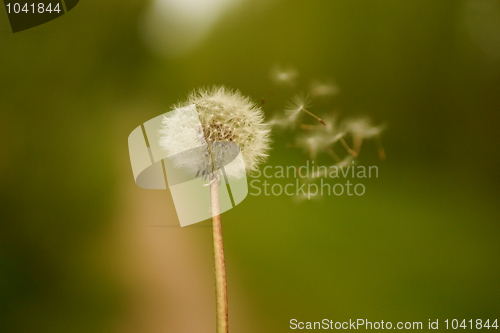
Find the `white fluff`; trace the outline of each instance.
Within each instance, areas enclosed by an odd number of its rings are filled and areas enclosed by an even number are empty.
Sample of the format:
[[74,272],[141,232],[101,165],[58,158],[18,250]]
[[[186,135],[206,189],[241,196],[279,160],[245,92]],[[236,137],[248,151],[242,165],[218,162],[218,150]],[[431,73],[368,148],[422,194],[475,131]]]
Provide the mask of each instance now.
[[[228,177],[241,178],[245,173],[245,169],[249,171],[256,170],[258,166],[268,155],[270,141],[269,136],[270,130],[268,124],[264,123],[262,110],[246,97],[235,91],[229,90],[223,87],[213,87],[213,88],[196,90],[188,97],[187,101],[174,106],[174,111],[169,113],[164,117],[160,134],[160,146],[166,151],[169,156],[181,153],[187,150],[213,143],[215,148],[212,157],[216,165],[231,152],[231,145],[225,145],[217,144],[227,142],[237,144],[240,150],[242,159],[237,158],[224,168]],[[201,165],[206,157],[191,156],[188,160],[178,162],[194,166]],[[227,147],[227,153],[223,147]]]

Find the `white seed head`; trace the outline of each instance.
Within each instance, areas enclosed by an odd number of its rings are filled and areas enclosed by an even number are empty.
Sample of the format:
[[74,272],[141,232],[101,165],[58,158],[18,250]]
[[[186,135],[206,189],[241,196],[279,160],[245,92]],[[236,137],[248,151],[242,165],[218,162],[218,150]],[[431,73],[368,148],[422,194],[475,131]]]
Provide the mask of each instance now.
[[[264,116],[262,110],[247,97],[243,96],[240,92],[222,87],[215,86],[208,89],[198,89],[191,93],[186,101],[174,106],[174,111],[165,116],[162,123],[163,125],[160,131],[160,146],[170,155],[174,155],[207,143],[215,143],[220,147],[229,147],[234,145],[220,143],[234,143],[238,146],[242,155],[245,168],[240,164],[231,162],[231,166],[225,169],[227,175],[232,177],[239,178],[244,174],[245,170],[252,171],[257,169],[258,165],[266,159],[270,144],[270,126],[264,122]],[[231,153],[222,151],[211,157],[217,165],[217,158]],[[195,105],[191,112],[186,112],[185,106]]]

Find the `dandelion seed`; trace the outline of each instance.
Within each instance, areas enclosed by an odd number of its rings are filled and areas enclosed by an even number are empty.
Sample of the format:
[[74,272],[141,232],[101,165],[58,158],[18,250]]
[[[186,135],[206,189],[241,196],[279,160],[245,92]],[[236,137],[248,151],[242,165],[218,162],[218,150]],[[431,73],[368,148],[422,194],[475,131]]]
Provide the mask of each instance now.
[[[323,125],[317,125],[301,124],[300,127],[308,132],[297,138],[296,143],[296,147],[301,147],[307,151],[312,159],[315,159],[318,152],[325,152],[338,162],[341,159],[335,154],[330,146],[337,141],[343,141],[343,137],[346,133],[340,131],[337,122],[337,117],[334,115],[327,115],[323,121]],[[347,148],[349,152],[351,150]]]
[[320,146],[323,143],[319,139],[309,135],[303,135],[298,137],[296,141],[296,145],[297,147],[301,147],[307,152],[308,152],[311,159],[315,160]]
[[286,68],[282,68],[281,66],[275,65],[271,70],[271,78],[274,83],[278,85],[287,85],[289,86],[294,84],[297,77],[298,77],[298,73],[295,69],[290,67]]
[[354,119],[348,120],[344,123],[346,130],[352,134],[354,140],[354,144],[353,149],[358,155],[360,151],[363,141],[366,139],[375,138],[373,137],[379,138],[377,142],[379,146],[379,155],[382,160],[385,159],[385,152],[382,145],[379,137],[381,132],[385,129],[385,125],[373,126],[369,118],[360,118],[358,119]]
[[356,149],[351,149],[343,137],[342,136],[339,140],[343,146],[346,150],[348,152],[353,156],[356,157],[359,155],[359,151],[354,150]]
[[335,84],[331,82],[325,82],[315,81],[311,83],[311,85],[310,92],[312,97],[316,98],[317,97],[323,97],[337,95],[339,92],[339,87]]
[[289,115],[290,119],[296,119],[300,112],[301,111],[311,106],[311,102],[308,97],[307,95],[299,94],[294,95],[290,101],[290,102],[285,110],[285,113]]
[[312,131],[321,130],[319,131],[325,130],[330,131],[328,132],[333,131],[333,127],[331,123],[330,124],[328,120],[324,120],[323,119],[324,123],[323,125],[319,125],[301,124],[300,127],[302,129]]
[[348,132],[352,133],[353,136],[358,136],[364,138],[362,139],[367,139],[372,138],[381,133],[384,129],[386,125],[372,126],[370,118],[360,118],[358,119],[351,119],[344,122],[345,127]]
[[295,119],[291,119],[290,117],[274,117],[267,123],[271,126],[276,127],[280,127],[284,128],[288,127],[292,127],[294,123]]
[[329,114],[324,117],[323,118],[325,125],[323,126],[318,126],[318,128],[320,128],[332,135],[339,136],[339,138],[345,135],[345,131],[342,131],[341,128],[338,123],[338,116],[334,114]]
[[306,109],[310,106],[310,100],[309,100],[307,95],[302,95],[298,94],[293,97],[285,112],[289,114],[290,118],[294,120],[297,119],[298,115],[299,115],[300,111],[302,111],[308,114],[326,126],[327,125],[324,120],[319,117]]
[[312,133],[308,133],[298,136],[296,143],[296,147],[301,147],[307,151],[312,159],[316,159],[318,152],[326,152],[327,148],[339,140],[342,136],[338,134],[334,134],[326,131],[319,130]]

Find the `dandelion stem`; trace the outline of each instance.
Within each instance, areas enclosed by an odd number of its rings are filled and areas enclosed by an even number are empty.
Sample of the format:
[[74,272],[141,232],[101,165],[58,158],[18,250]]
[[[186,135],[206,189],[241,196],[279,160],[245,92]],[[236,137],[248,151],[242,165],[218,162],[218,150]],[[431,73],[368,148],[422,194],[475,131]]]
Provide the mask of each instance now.
[[312,113],[306,109],[302,107],[301,110],[305,112],[316,119],[324,125],[327,126],[326,122],[319,117]]
[[228,305],[227,288],[223,241],[221,220],[220,213],[219,194],[218,190],[219,182],[217,179],[211,182],[210,187],[211,208],[212,214],[212,225],[214,250],[215,272],[216,302],[216,333],[228,333]]

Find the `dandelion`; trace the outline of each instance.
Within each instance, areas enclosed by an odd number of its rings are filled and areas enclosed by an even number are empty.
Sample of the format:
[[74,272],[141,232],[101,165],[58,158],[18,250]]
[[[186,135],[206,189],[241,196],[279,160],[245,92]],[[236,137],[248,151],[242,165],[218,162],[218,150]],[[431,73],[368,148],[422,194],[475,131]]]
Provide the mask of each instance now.
[[[160,146],[170,155],[181,156],[180,164],[186,164],[208,175],[210,190],[214,252],[216,294],[217,306],[216,311],[217,333],[228,333],[228,308],[226,275],[218,188],[220,176],[214,172],[220,166],[224,166],[229,155],[234,154],[234,147],[239,148],[245,165],[227,166],[225,172],[228,177],[240,178],[245,169],[249,171],[256,170],[259,164],[266,158],[270,143],[269,134],[269,125],[264,123],[262,110],[241,93],[221,87],[214,87],[210,89],[202,89],[194,91],[187,100],[175,106],[175,110],[164,117],[160,134]],[[182,155],[186,151],[190,152],[186,155]]]
[[289,85],[289,86],[294,84],[296,79],[298,76],[298,72],[293,68],[283,68],[277,65],[278,66],[273,67],[271,71],[271,78],[274,83],[278,85]]

